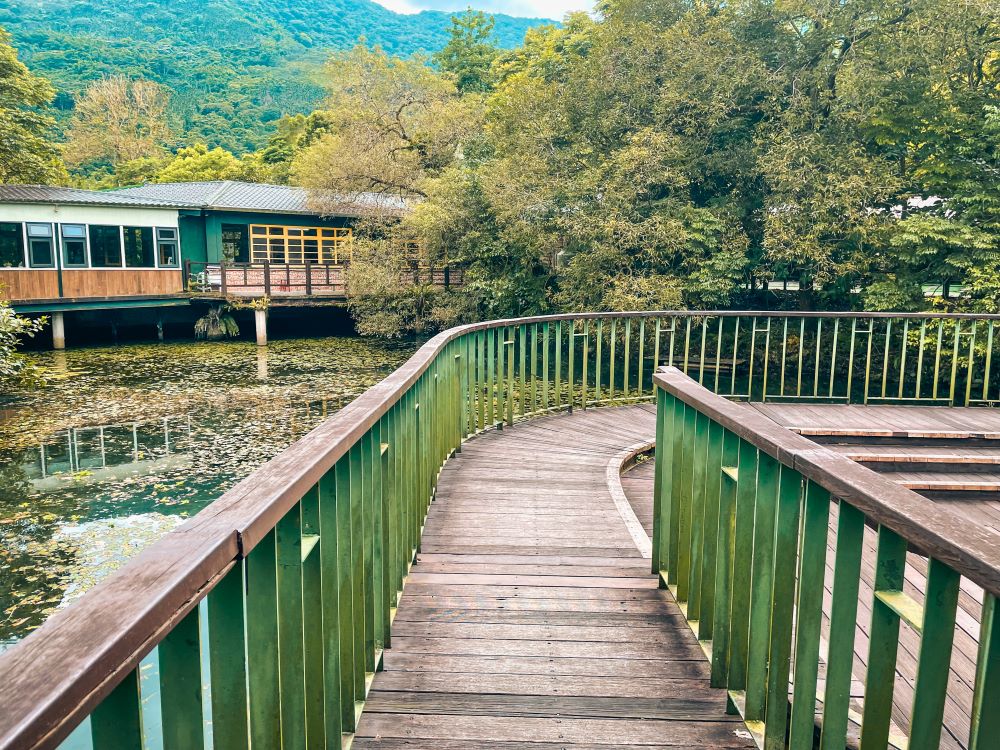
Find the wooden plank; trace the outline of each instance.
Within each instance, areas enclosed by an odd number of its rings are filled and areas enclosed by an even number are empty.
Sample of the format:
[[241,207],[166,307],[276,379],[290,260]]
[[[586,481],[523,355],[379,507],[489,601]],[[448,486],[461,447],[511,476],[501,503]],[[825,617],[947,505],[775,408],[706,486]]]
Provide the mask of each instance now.
[[364,748],[366,740],[412,742],[414,747],[442,747],[442,742],[459,741],[464,749],[485,742],[508,748],[524,739],[539,747],[554,739],[563,747],[598,743],[687,745],[753,747],[741,721],[726,713],[726,692],[708,688],[709,664],[670,593],[661,589],[626,529],[608,487],[607,465],[627,446],[639,443],[654,427],[653,415],[644,408],[582,411],[523,423],[467,441],[461,454],[445,463],[424,528],[419,556],[411,570],[393,622],[392,648],[386,651],[353,743]]
[[525,717],[505,717],[434,715],[409,715],[366,713],[362,718],[357,733],[359,737],[420,737],[426,740],[496,740],[504,742],[533,741],[537,742],[598,743],[613,743],[640,746],[670,742],[690,747],[752,747],[749,734],[740,723],[722,719],[716,722],[702,721],[673,721],[669,722],[642,720],[561,719]]

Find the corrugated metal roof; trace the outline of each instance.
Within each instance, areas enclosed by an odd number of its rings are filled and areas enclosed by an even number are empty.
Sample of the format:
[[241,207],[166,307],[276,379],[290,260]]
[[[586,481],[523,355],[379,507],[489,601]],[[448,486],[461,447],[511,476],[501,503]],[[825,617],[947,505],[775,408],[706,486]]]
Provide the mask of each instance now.
[[131,195],[121,191],[108,192],[87,190],[65,187],[37,185],[0,185],[0,203],[80,204],[84,205],[182,208],[191,205],[175,200],[152,196]]
[[206,209],[308,214],[316,216],[323,215],[358,216],[368,213],[375,209],[398,213],[406,209],[406,202],[394,196],[383,196],[372,193],[363,193],[352,197],[323,196],[323,210],[317,209],[311,204],[309,192],[302,188],[288,186],[230,181],[209,181],[205,182],[149,184],[139,187],[122,189],[115,192],[125,195],[165,201],[176,201]]

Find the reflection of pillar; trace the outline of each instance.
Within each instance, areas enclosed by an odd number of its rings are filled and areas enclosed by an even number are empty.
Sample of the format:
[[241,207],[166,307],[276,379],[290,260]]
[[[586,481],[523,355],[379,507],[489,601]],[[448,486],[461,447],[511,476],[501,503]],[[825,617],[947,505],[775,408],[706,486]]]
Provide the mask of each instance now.
[[52,315],[52,326],[53,348],[57,350],[65,349],[64,314],[61,312],[54,312]]
[[258,346],[267,346],[267,311],[263,309],[255,309],[255,314],[256,338]]
[[68,370],[68,362],[66,352],[62,350],[53,351],[52,360],[52,369],[56,372],[62,374],[67,374]]
[[267,361],[268,354],[266,348],[257,349],[257,378],[260,380],[267,380],[269,375],[268,370],[268,359]]

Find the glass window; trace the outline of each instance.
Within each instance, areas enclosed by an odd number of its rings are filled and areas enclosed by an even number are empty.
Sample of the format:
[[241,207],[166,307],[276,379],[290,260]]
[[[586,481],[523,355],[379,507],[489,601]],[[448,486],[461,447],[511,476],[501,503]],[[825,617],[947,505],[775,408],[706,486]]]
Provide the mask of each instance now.
[[158,228],[157,233],[158,263],[160,267],[179,267],[179,258],[177,236],[177,230],[172,228]]
[[24,267],[24,249],[22,224],[13,222],[1,222],[0,227],[0,267]]
[[65,224],[60,227],[62,242],[63,264],[66,267],[86,267],[87,263],[86,240],[86,230],[84,225],[74,224]]
[[92,268],[122,267],[122,251],[120,226],[89,225],[91,260]]
[[155,267],[153,237],[153,231],[151,227],[124,227],[124,244],[125,264],[129,267],[151,268]]
[[55,258],[53,244],[53,232],[51,224],[27,223],[29,264],[33,267],[51,267],[55,265]]
[[221,224],[223,256],[227,262],[246,263],[250,262],[248,235],[248,225]]

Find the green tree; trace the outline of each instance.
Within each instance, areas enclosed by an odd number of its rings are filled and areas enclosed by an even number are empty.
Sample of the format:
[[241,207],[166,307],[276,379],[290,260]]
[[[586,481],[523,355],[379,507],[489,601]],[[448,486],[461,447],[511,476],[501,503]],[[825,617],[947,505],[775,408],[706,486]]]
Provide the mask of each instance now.
[[76,105],[69,131],[65,157],[73,164],[109,163],[114,167],[123,163],[161,155],[169,133],[166,120],[168,94],[160,85],[148,80],[117,74],[104,77],[90,85]]
[[295,181],[313,190],[315,204],[320,208],[335,206],[346,197],[372,192],[390,198],[411,198],[425,195],[425,183],[460,158],[461,143],[479,127],[480,106],[477,100],[460,97],[453,83],[442,78],[419,58],[401,59],[359,45],[349,52],[335,54],[328,65],[330,94],[326,108],[330,119],[327,132],[297,157],[293,169]]
[[57,183],[65,181],[67,176],[61,161],[59,151],[52,139],[53,118],[46,111],[56,92],[44,78],[32,74],[18,58],[8,33],[0,27],[0,183]]
[[451,76],[460,92],[488,92],[493,86],[491,66],[501,53],[494,32],[495,19],[491,16],[470,7],[464,13],[452,16],[448,43],[432,57],[434,62],[445,72]]
[[24,337],[32,337],[46,325],[46,318],[31,319],[17,315],[6,300],[0,297],[0,389],[35,386],[44,382],[44,372],[18,351],[18,347]]
[[158,171],[153,181],[159,183],[204,181],[236,179],[242,176],[243,164],[230,152],[220,147],[210,149],[204,144],[199,144],[178,149],[175,156]]

